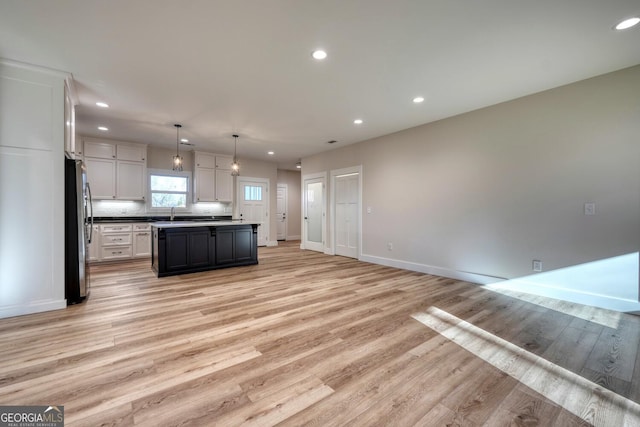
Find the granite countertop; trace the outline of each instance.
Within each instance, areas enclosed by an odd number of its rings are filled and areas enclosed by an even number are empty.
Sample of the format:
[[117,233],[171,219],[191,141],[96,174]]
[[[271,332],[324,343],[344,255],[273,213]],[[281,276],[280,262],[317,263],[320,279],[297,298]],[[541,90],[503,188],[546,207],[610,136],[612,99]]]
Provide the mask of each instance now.
[[[170,216],[128,216],[108,217],[104,216],[100,217],[97,216],[93,218],[93,223],[117,223],[150,222],[160,222],[158,221],[166,222],[170,221]],[[180,216],[176,215],[173,220],[176,221],[232,221],[232,216],[186,216],[184,215]]]
[[240,220],[214,221],[185,221],[176,220],[172,221],[161,221],[152,223],[150,227],[161,228],[170,228],[193,227],[201,227],[212,226],[219,227],[223,226],[244,225],[260,225],[260,222],[244,221]]

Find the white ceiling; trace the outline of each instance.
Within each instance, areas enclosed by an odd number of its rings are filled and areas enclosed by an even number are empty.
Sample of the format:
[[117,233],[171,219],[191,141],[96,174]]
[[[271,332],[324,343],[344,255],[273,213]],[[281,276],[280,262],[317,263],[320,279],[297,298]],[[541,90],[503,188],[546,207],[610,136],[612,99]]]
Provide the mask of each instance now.
[[[233,150],[233,133],[239,134],[237,155],[276,162],[280,168],[292,168],[299,158],[451,116],[640,63],[640,27],[618,32],[611,28],[623,18],[640,14],[640,0],[198,0],[0,0],[0,57],[72,72],[78,88],[77,124],[79,133],[175,148],[176,135],[173,123],[182,123],[181,136],[189,138],[199,149],[231,154]],[[311,51],[321,46],[330,55],[322,63],[311,58]],[[411,102],[417,94],[426,97],[422,105]],[[95,101],[107,101],[109,109],[96,108]],[[108,132],[97,131],[98,124],[110,127]],[[365,120],[361,126],[352,124],[357,117]],[[277,153],[272,157],[266,156],[269,149]]]

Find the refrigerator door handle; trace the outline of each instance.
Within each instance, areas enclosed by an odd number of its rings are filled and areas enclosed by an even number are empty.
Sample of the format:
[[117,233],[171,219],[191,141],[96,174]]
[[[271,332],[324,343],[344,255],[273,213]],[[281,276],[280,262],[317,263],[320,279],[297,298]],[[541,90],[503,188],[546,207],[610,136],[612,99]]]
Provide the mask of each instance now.
[[92,243],[93,224],[94,226],[93,215],[92,196],[90,186],[90,185],[87,181],[86,185],[88,197],[88,204],[90,208],[90,217],[89,215],[90,221],[89,234],[88,243]]

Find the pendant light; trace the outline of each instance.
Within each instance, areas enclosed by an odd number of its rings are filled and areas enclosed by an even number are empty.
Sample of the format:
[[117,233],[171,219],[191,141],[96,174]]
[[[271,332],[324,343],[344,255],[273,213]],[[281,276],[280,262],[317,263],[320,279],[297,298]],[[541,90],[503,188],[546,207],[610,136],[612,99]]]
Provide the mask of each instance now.
[[235,134],[233,134],[234,140],[234,151],[233,162],[231,168],[231,175],[234,176],[239,176],[240,174],[239,167],[240,169],[239,163],[237,159],[237,139],[239,135]]
[[183,159],[179,154],[179,131],[182,126],[181,124],[174,124],[177,130],[176,149],[176,156],[173,157],[173,170],[176,171],[183,171]]

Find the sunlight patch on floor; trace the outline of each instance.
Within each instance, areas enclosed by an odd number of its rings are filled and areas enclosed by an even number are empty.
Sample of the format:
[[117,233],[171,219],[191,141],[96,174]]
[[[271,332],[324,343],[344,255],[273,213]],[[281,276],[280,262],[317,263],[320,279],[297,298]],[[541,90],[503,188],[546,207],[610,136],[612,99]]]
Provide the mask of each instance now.
[[[485,284],[484,288],[517,298],[609,327],[616,328],[622,313],[640,314],[640,280],[639,276],[640,262],[639,252],[623,255],[521,277]],[[575,304],[603,308],[611,312],[603,313],[586,309]],[[535,295],[561,300],[557,302],[549,302],[543,298],[536,298]]]
[[430,307],[426,312],[416,313],[412,317],[488,363],[582,419],[596,426],[619,425],[640,426],[640,405],[598,385],[566,369],[552,363],[486,331],[435,307]]

